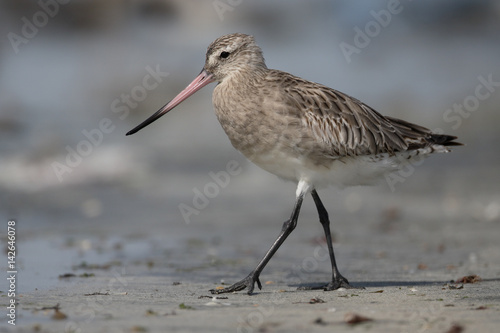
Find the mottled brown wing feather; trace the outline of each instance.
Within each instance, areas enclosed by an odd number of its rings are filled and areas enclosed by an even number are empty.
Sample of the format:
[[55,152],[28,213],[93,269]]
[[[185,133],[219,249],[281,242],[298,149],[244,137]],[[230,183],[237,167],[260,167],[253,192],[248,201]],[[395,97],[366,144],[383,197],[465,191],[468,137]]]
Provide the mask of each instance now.
[[280,77],[282,87],[291,100],[289,103],[295,104],[304,124],[308,127],[311,136],[315,138],[322,151],[329,151],[332,157],[371,155],[386,153],[392,154],[402,151],[427,147],[437,144],[446,146],[462,144],[453,141],[457,137],[446,135],[434,134],[427,128],[398,119],[384,116],[372,108],[358,100],[343,93],[322,85],[301,79],[285,72],[275,71],[274,79]]

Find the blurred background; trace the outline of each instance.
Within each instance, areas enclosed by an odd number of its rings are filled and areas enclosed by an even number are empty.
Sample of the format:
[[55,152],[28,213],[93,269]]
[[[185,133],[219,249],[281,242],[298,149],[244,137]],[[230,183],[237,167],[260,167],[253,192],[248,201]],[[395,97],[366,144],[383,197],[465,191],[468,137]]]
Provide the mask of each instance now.
[[[97,243],[105,246],[132,247],[127,255],[139,257],[155,243],[170,248],[182,237],[214,237],[220,243],[230,238],[252,247],[261,227],[271,229],[260,250],[268,246],[293,207],[295,185],[284,182],[250,164],[231,145],[216,120],[211,103],[212,84],[146,129],[128,138],[124,134],[169,101],[197,75],[204,64],[206,47],[218,36],[234,32],[252,33],[263,50],[267,65],[334,88],[358,98],[385,115],[397,117],[457,136],[466,146],[455,149],[451,154],[434,156],[403,174],[395,184],[382,181],[380,187],[322,191],[325,203],[344,237],[352,230],[369,236],[361,221],[377,225],[396,216],[414,216],[450,226],[458,217],[478,226],[500,224],[499,164],[500,46],[500,3],[493,0],[399,1],[314,1],[186,0],[32,1],[1,1],[0,7],[0,221],[17,220],[19,243],[19,264],[36,277],[36,281],[22,274],[20,287],[27,291],[53,284],[57,275],[49,267],[69,267],[77,260],[63,250],[74,245],[83,252]],[[179,205],[194,206],[195,193],[213,181],[208,172],[221,172],[232,159],[243,169],[201,209],[185,218]],[[311,200],[306,201],[301,221],[314,220],[314,231],[305,228],[300,232],[322,235]],[[451,229],[435,227],[445,237]],[[409,226],[403,228],[407,237],[415,231]],[[1,234],[7,229],[2,221]],[[246,229],[246,239],[239,236]]]

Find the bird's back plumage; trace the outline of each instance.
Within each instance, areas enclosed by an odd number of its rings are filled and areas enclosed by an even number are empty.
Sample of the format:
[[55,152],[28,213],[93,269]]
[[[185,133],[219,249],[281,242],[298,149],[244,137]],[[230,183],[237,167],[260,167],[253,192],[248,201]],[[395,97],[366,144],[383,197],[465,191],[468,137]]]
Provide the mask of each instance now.
[[274,81],[278,89],[283,91],[288,97],[290,104],[294,105],[294,116],[300,118],[302,130],[308,131],[310,136],[322,151],[328,152],[331,157],[374,155],[385,153],[392,154],[414,149],[433,148],[442,150],[440,146],[457,145],[454,136],[434,134],[427,128],[395,118],[384,116],[369,106],[355,98],[323,85],[305,80],[282,71],[270,70],[268,76],[270,82]]

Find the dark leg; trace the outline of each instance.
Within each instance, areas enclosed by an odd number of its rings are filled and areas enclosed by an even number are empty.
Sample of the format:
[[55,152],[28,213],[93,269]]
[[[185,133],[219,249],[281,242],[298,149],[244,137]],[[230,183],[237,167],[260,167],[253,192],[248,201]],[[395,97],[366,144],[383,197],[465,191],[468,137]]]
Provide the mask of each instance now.
[[297,197],[293,211],[289,220],[285,221],[282,227],[280,234],[271,247],[257,266],[246,278],[224,289],[213,289],[209,291],[213,294],[218,294],[239,291],[248,288],[247,294],[251,295],[254,289],[254,284],[257,283],[259,289],[263,289],[259,279],[260,274],[271,258],[289,235],[295,229],[303,199],[307,192],[303,190]]
[[354,288],[349,284],[347,279],[341,275],[337,267],[335,258],[333,248],[330,229],[330,223],[328,214],[315,189],[312,189],[311,193],[317,208],[319,216],[320,222],[322,224],[324,231],[329,252],[331,262],[332,270],[332,281],[326,285],[317,289],[324,289],[325,291],[338,289],[339,288],[344,288],[349,289]]

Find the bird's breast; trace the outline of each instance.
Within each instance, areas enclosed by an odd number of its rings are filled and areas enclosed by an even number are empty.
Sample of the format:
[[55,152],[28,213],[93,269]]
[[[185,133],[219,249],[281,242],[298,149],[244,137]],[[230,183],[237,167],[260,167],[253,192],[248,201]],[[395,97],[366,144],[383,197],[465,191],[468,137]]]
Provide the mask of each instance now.
[[307,165],[314,164],[321,168],[331,164],[331,157],[321,155],[321,150],[316,147],[317,143],[304,129],[300,118],[296,113],[292,106],[288,105],[282,96],[276,95],[275,90],[269,89],[258,89],[254,85],[236,89],[234,85],[222,83],[215,87],[213,95],[213,102],[216,115],[221,125],[234,147],[242,153],[251,161],[260,167],[284,179],[299,180],[304,169]]
[[220,84],[215,88],[213,95],[213,103],[216,115],[221,125],[234,147],[244,154],[248,158],[253,161],[257,160],[260,155],[263,155],[274,149],[276,144],[279,140],[280,131],[282,133],[283,122],[273,115],[273,110],[265,110],[262,104],[262,100],[257,93],[253,93],[247,89],[232,89],[226,85]]

